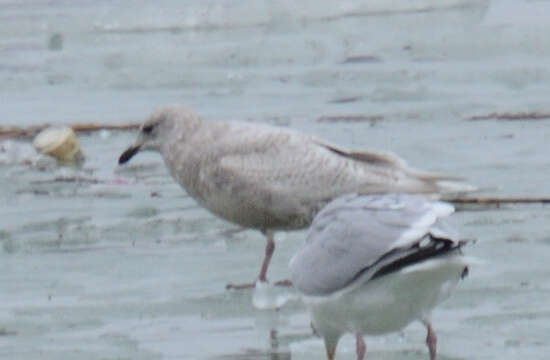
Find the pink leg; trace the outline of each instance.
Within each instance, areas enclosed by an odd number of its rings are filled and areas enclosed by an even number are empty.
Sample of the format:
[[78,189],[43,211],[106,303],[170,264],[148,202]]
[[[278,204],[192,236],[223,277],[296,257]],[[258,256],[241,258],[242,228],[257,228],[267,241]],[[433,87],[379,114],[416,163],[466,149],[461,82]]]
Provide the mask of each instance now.
[[[265,254],[258,278],[258,280],[263,282],[267,282],[267,273],[272,256],[275,250],[274,234],[270,231],[265,231],[264,233],[267,241],[265,250]],[[250,283],[248,284],[230,284],[226,285],[226,289],[233,289],[237,290],[251,288],[255,288],[255,283]],[[275,285],[282,286],[292,286],[292,283],[288,280],[283,280],[275,283]]]
[[[275,249],[274,234],[271,232],[264,232],[267,238],[267,242],[265,250],[265,255],[261,269],[258,278],[259,281],[267,282],[267,273],[269,265]],[[288,279],[286,280],[282,280],[275,282],[275,286],[292,287],[292,282]]]
[[357,332],[356,335],[356,348],[357,360],[363,360],[366,352],[366,345],[364,341],[363,337],[361,333]]
[[267,238],[267,242],[265,250],[265,254],[258,278],[259,281],[267,282],[267,276],[266,276],[269,265],[273,254],[275,249],[275,243],[273,237],[273,233],[271,232],[265,232],[265,234]]
[[437,354],[436,350],[437,342],[437,337],[435,332],[430,322],[428,321],[423,321],[423,322],[427,329],[427,332],[426,343],[428,347],[430,355],[430,360],[436,360]]

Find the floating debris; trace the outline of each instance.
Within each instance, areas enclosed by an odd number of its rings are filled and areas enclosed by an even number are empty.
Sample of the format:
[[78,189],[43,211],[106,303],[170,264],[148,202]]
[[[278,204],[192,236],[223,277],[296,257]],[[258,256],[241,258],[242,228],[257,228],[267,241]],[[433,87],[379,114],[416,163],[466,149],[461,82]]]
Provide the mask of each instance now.
[[[10,138],[33,137],[37,134],[50,126],[51,125],[45,124],[46,125],[34,126],[26,128],[14,127],[4,127],[0,126],[0,140],[2,140]],[[132,124],[115,125],[95,124],[74,124],[69,126],[76,132],[82,132],[84,133],[101,131],[108,130],[119,130],[117,131],[134,130],[139,128],[140,124]]]
[[16,127],[0,127],[0,140],[9,139],[9,138],[26,137],[33,136],[48,126],[37,127],[30,127],[25,129]]
[[349,64],[368,63],[378,63],[382,62],[381,58],[375,55],[355,55],[357,56],[352,56],[348,57],[343,60],[342,64]]
[[480,115],[468,117],[467,120],[471,121],[488,120],[511,120],[509,121],[516,120],[537,120],[550,119],[550,113],[528,112],[522,112],[520,113],[492,113],[485,115]]
[[40,184],[63,183],[84,183],[93,184],[108,183],[105,181],[93,178],[89,178],[77,176],[66,177],[60,176],[52,179],[31,181],[30,183],[33,184]]
[[59,33],[54,33],[49,37],[48,42],[48,49],[52,51],[59,51],[63,49],[63,45],[64,41],[63,35]]
[[33,140],[33,145],[39,152],[53,157],[63,163],[76,163],[84,161],[84,156],[81,150],[80,143],[71,127],[50,127],[40,132]]
[[13,336],[18,335],[18,332],[16,331],[11,330],[4,328],[0,328],[0,336]]
[[356,102],[361,100],[364,98],[361,96],[351,96],[349,97],[343,97],[334,99],[329,101],[329,103],[337,103],[335,104],[342,103],[347,103]]
[[113,125],[90,124],[75,124],[71,126],[74,131],[79,132],[93,132],[105,130],[134,130],[139,128],[141,124],[137,124],[131,123],[133,124]]
[[46,190],[32,189],[30,190],[20,190],[16,191],[16,194],[28,194],[40,196],[49,196],[50,194],[50,192]]
[[384,119],[383,115],[330,115],[326,116],[322,116],[317,119],[317,122],[369,122],[373,123]]
[[445,201],[455,204],[474,204],[489,205],[512,204],[550,204],[550,197],[505,197],[501,198],[495,197],[478,197],[476,198],[463,198],[445,199]]

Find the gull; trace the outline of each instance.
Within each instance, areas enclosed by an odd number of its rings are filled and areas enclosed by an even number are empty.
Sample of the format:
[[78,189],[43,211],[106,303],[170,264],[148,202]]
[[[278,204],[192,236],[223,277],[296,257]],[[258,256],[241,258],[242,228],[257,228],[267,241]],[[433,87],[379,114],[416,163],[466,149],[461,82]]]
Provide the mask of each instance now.
[[363,359],[366,351],[363,335],[378,335],[400,330],[415,320],[421,321],[427,328],[426,342],[431,360],[436,360],[436,334],[431,323],[431,312],[434,307],[449,296],[459,281],[468,274],[468,265],[460,249],[467,242],[459,239],[456,233],[443,218],[451,214],[455,209],[447,203],[429,200],[420,195],[402,194],[364,195],[348,194],[334,200],[318,213],[314,219],[303,247],[294,255],[289,264],[293,284],[300,294],[309,311],[313,328],[323,338],[328,359],[333,360],[339,339],[346,333],[355,334],[357,360]]
[[[390,191],[425,193],[437,193],[456,189],[456,178],[412,169],[402,160],[389,153],[361,151],[347,151],[315,137],[283,128],[243,122],[213,121],[204,120],[191,110],[181,105],[173,105],[156,110],[141,126],[135,143],[120,155],[119,164],[124,164],[142,149],[159,152],[172,176],[199,204],[221,218],[247,228],[259,229],[267,238],[264,258],[258,277],[258,281],[266,281],[269,263],[275,248],[274,231],[301,229],[308,227],[317,212],[332,199],[346,193],[378,193]],[[228,284],[228,288],[243,288],[255,285],[247,284],[241,286]]]

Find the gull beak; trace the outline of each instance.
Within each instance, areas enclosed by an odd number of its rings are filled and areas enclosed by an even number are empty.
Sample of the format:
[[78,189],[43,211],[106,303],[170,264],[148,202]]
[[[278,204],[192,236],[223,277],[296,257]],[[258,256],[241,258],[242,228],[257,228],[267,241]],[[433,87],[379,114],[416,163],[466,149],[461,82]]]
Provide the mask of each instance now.
[[133,156],[138,153],[142,145],[134,145],[125,150],[120,156],[118,162],[119,164],[123,164],[129,161]]

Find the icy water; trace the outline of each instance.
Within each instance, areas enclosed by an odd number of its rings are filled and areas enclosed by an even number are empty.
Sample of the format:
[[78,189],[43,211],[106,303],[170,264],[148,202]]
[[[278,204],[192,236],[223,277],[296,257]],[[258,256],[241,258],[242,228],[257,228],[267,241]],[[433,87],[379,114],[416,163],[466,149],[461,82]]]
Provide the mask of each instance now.
[[[0,126],[87,123],[119,124],[142,121],[155,107],[170,103],[186,103],[208,118],[265,122],[309,132],[346,147],[392,150],[416,167],[463,176],[484,190],[483,196],[550,196],[549,171],[550,120],[472,120],[468,118],[496,113],[547,113],[550,88],[549,1],[383,0],[334,2],[302,1],[158,1],[1,1],[0,6]],[[129,166],[117,167],[117,157],[134,138],[133,132],[101,132],[79,136],[87,159],[83,169],[62,168],[35,153],[27,140],[0,142],[0,359],[321,359],[325,356],[322,341],[312,336],[308,318],[299,302],[291,301],[279,311],[255,309],[252,291],[227,292],[225,283],[251,281],[259,268],[264,245],[263,235],[220,221],[196,205],[168,175],[158,155],[141,153]],[[438,332],[440,359],[547,359],[550,352],[550,225],[550,206],[532,205],[460,211],[455,220],[464,237],[479,239],[465,252],[479,260],[453,297],[434,312],[433,323]],[[423,326],[413,324],[398,334],[367,338],[368,359],[428,359]],[[305,232],[278,233],[278,248],[269,274],[273,280],[288,277],[287,262],[304,238]],[[346,336],[338,348],[337,359],[355,359],[354,338]],[[59,178],[81,178],[79,182],[59,182]]]

